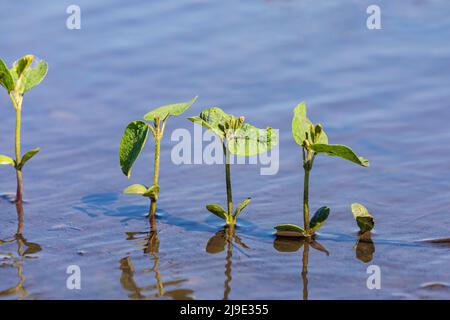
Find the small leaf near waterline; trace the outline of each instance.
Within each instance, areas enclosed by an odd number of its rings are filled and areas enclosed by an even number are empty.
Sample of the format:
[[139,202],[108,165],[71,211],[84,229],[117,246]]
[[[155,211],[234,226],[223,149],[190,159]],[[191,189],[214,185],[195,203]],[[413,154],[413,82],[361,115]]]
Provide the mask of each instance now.
[[159,117],[160,120],[164,120],[170,116],[178,116],[185,112],[197,99],[197,95],[194,98],[187,102],[172,104],[159,107],[147,113],[144,117],[144,119],[148,121],[152,121]]
[[312,231],[315,231],[319,229],[323,225],[325,221],[328,217],[330,212],[330,209],[327,207],[325,206],[318,209],[313,216],[310,221],[310,227]]
[[208,204],[206,207],[208,211],[209,211],[220,218],[227,220],[227,214],[225,210],[218,204]]
[[13,160],[13,159],[9,157],[4,155],[0,155],[0,165],[10,165],[14,167],[15,167],[15,160]]
[[249,203],[250,203],[251,199],[250,197],[245,199],[237,206],[237,207],[233,216],[236,218]]
[[8,94],[12,91],[14,90],[14,81],[10,72],[8,68],[2,59],[0,59],[0,85],[1,85],[7,90]]
[[319,144],[311,144],[311,149],[317,153],[324,153],[331,156],[337,156],[342,158],[353,162],[362,166],[369,167],[369,161],[363,157],[359,157],[354,153],[352,149],[344,145],[339,145]]
[[143,195],[147,192],[148,188],[144,185],[140,184],[134,184],[124,189],[123,193],[126,194],[138,194]]
[[17,167],[18,170],[21,170],[26,163],[28,161],[36,154],[40,151],[40,148],[36,148],[32,150],[31,150],[24,154],[21,160],[21,161]]
[[358,203],[353,203],[351,206],[352,212],[355,219],[362,234],[373,229],[375,223],[373,217],[363,205]]
[[132,121],[127,127],[124,133],[120,143],[120,148],[119,152],[120,160],[120,165],[123,173],[129,178],[131,174],[131,169],[135,161],[138,157],[144,146],[147,140],[149,130],[148,126],[145,122],[141,121]]
[[276,234],[277,236],[286,237],[305,237],[305,230],[302,228],[293,224],[281,224],[283,225],[278,225],[274,227],[277,231]]
[[153,186],[149,187],[143,195],[150,198],[151,200],[156,201],[158,200],[158,195],[160,190],[160,186],[156,185],[151,185]]

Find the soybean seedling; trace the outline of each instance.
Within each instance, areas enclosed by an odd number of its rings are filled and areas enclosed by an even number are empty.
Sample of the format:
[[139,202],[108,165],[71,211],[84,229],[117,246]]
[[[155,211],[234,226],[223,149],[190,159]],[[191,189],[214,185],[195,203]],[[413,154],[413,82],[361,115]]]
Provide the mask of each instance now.
[[120,164],[122,171],[127,177],[131,177],[131,170],[134,163],[144,147],[147,140],[149,131],[151,132],[155,141],[154,164],[153,183],[150,187],[140,184],[135,184],[128,187],[123,192],[127,194],[139,194],[150,199],[151,203],[150,208],[150,221],[152,222],[156,212],[156,205],[160,188],[158,183],[159,177],[160,151],[161,142],[166,124],[167,119],[171,116],[178,116],[183,113],[196,101],[197,97],[194,97],[191,101],[163,106],[162,106],[147,113],[144,118],[147,122],[141,120],[130,122],[127,127],[123,135],[120,145]]
[[0,155],[0,164],[6,165],[10,165],[16,169],[17,185],[16,202],[21,202],[23,191],[22,174],[22,170],[26,162],[31,159],[34,155],[40,151],[40,147],[27,152],[21,158],[21,115],[23,99],[25,92],[38,85],[45,77],[47,73],[48,67],[47,63],[42,60],[38,61],[33,55],[26,55],[13,64],[12,68],[8,69],[5,63],[0,58],[0,84],[6,89],[14,107],[16,112],[15,141],[15,159],[4,155]]
[[317,155],[322,154],[333,156],[337,156],[365,167],[369,167],[369,161],[356,155],[349,147],[337,144],[329,144],[327,136],[323,129],[321,124],[314,125],[306,116],[306,105],[303,101],[295,107],[292,123],[292,130],[293,136],[297,144],[301,146],[302,150],[304,175],[303,212],[304,228],[291,224],[277,225],[275,228],[280,235],[307,237],[313,236],[316,230],[320,228],[328,217],[330,210],[328,207],[322,207],[318,209],[310,220],[309,199],[309,179],[311,170],[312,170],[314,161]]
[[277,142],[277,136],[273,128],[259,129],[245,122],[244,116],[238,117],[225,113],[222,109],[214,107],[203,110],[198,116],[187,118],[193,122],[201,125],[215,134],[220,140],[222,144],[225,161],[226,191],[227,191],[227,210],[218,204],[210,204],[206,206],[207,210],[225,221],[227,226],[234,227],[238,216],[249,203],[252,198],[246,198],[233,210],[232,190],[231,181],[230,154],[241,156],[253,156],[269,151]]

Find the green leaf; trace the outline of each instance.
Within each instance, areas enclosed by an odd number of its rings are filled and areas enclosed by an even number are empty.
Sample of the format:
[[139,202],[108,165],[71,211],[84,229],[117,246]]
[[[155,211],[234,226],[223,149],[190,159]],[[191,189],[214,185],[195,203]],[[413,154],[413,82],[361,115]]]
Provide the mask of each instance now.
[[316,231],[317,230],[323,225],[325,221],[328,217],[330,212],[330,209],[327,207],[325,206],[318,209],[313,216],[310,221],[310,227],[312,231]]
[[306,106],[305,102],[302,102],[295,107],[293,112],[294,114],[292,122],[292,131],[294,139],[298,145],[303,146],[304,141],[309,139],[311,135],[311,125],[312,125],[311,121],[307,118],[306,113]]
[[48,66],[46,62],[41,60],[37,65],[38,66],[28,69],[25,73],[24,81],[25,81],[23,92],[25,92],[36,86],[42,82],[46,75],[48,70]]
[[352,212],[355,219],[362,234],[373,229],[375,224],[373,216],[369,213],[366,207],[365,207],[361,204],[357,203],[353,203],[351,206]]
[[225,210],[218,204],[208,204],[206,207],[208,211],[209,211],[220,218],[227,220],[227,214]]
[[222,109],[216,107],[212,107],[202,111],[199,116],[189,117],[188,119],[195,123],[199,124],[211,131],[217,135],[221,138],[224,138],[226,125],[230,120],[234,118],[233,116],[225,113]]
[[156,118],[163,120],[170,116],[178,116],[185,112],[197,99],[197,96],[187,102],[180,103],[163,106],[162,106],[151,111],[144,116],[144,119],[148,121],[152,121]]
[[352,149],[346,146],[342,145],[315,144],[311,145],[311,149],[317,153],[323,153],[327,154],[331,156],[337,156],[342,158],[353,162],[362,166],[368,167],[370,162],[362,157],[359,157],[354,153]]
[[147,191],[148,188],[144,185],[140,184],[134,184],[124,189],[123,193],[126,194],[137,194],[144,195]]
[[127,127],[123,135],[120,145],[119,155],[120,157],[120,165],[123,173],[129,178],[131,174],[131,169],[135,161],[138,157],[144,146],[147,140],[149,130],[148,126],[145,122],[141,121],[132,121]]
[[249,196],[248,198],[244,199],[237,207],[233,216],[236,217],[240,214],[245,207],[250,203],[251,199]]
[[156,201],[158,200],[158,195],[160,190],[160,186],[158,185],[152,185],[151,187],[147,189],[145,193],[143,195],[150,198],[151,200]]
[[277,236],[292,237],[305,237],[305,230],[302,228],[298,226],[291,224],[281,224],[283,225],[278,225],[274,227],[277,231]]
[[19,79],[30,66],[35,58],[33,55],[27,55],[22,57],[17,61],[13,64],[13,66],[10,70],[13,76],[17,79]]
[[278,143],[278,138],[276,132],[271,128],[263,129],[259,129],[247,123],[242,125],[242,127],[234,132],[231,137],[226,140],[228,141],[227,146],[228,150],[233,154],[241,156],[251,156],[263,153],[269,150]]
[[24,154],[18,166],[17,167],[18,170],[21,170],[27,161],[28,161],[36,154],[40,151],[40,148],[36,148],[32,150],[31,150]]
[[0,155],[0,165],[10,165],[14,167],[15,167],[15,161],[11,158],[7,156],[4,155]]
[[14,90],[14,81],[10,72],[8,68],[2,59],[0,59],[0,85],[1,85],[7,90],[8,94],[13,90]]

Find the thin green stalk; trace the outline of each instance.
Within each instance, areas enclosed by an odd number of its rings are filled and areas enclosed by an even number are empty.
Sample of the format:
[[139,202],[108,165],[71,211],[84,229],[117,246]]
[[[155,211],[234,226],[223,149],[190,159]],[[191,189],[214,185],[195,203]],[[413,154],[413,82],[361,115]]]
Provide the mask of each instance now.
[[[22,96],[11,93],[10,97],[16,111],[16,116],[15,139],[15,150],[16,164],[18,165],[21,161],[21,110],[23,98]],[[15,201],[18,202],[22,201],[23,189],[22,173],[21,170],[16,168],[17,186],[17,190],[16,197]]]
[[309,225],[309,178],[311,167],[310,168],[311,162],[311,155],[310,151],[307,151],[307,155],[306,160],[304,163],[304,172],[305,170],[304,179],[304,184],[303,205],[304,230],[305,229],[307,235],[309,235],[310,230]]
[[[158,120],[159,121],[155,121],[155,149],[154,168],[153,185],[156,186],[158,185],[159,176],[160,154],[160,146],[162,135],[162,129],[160,132],[160,121]],[[150,214],[150,220],[152,220],[152,215],[153,217],[156,213],[156,200],[151,199]],[[163,124],[163,128],[164,130],[164,126]]]
[[230,154],[226,147],[225,142],[223,144],[223,151],[225,155],[225,168],[226,180],[227,198],[228,218],[227,224],[234,224],[233,215],[232,193],[231,180],[230,156]]

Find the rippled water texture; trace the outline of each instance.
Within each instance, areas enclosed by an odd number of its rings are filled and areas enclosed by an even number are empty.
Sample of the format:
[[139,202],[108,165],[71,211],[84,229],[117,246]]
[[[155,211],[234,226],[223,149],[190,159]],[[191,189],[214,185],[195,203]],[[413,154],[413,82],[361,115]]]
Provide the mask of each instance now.
[[[39,146],[43,149],[24,170],[25,214],[23,239],[14,237],[17,228],[16,209],[6,196],[15,190],[14,172],[9,168],[0,168],[0,242],[0,297],[8,299],[104,298],[281,299],[367,299],[450,298],[450,246],[445,243],[427,243],[420,240],[448,238],[449,234],[450,105],[450,4],[445,0],[377,1],[382,10],[382,30],[369,31],[366,27],[368,1],[138,1],[77,1],[82,11],[82,30],[66,30],[66,8],[72,1],[26,1],[2,3],[1,30],[1,57],[9,63],[30,52],[48,61],[50,68],[47,79],[25,97],[23,117],[23,151]],[[182,117],[170,119],[162,146],[158,231],[151,233],[145,216],[149,205],[144,198],[121,195],[122,189],[131,183],[144,183],[151,180],[153,151],[148,145],[135,167],[129,182],[118,167],[118,144],[126,123],[139,118],[155,106],[186,100],[197,94],[201,97],[186,115],[194,115],[207,106],[219,106],[236,115],[245,115],[252,124],[280,129],[280,169],[276,176],[261,176],[257,166],[232,166],[234,198],[252,197],[235,236],[220,231],[220,221],[205,210],[205,204],[225,202],[224,169],[219,165],[174,165],[170,160],[171,132],[178,127],[193,130],[193,125]],[[291,137],[290,126],[293,106],[306,99],[312,121],[324,123],[331,142],[347,144],[372,162],[368,170],[336,158],[317,157],[311,179],[311,207],[330,206],[331,215],[315,243],[286,242],[273,236],[273,226],[278,223],[300,223],[302,172],[299,149]],[[13,153],[14,111],[4,90],[0,94],[0,153]],[[350,205],[353,201],[365,204],[377,220],[371,242],[358,242]],[[66,290],[67,266],[78,265],[82,272],[82,290]],[[368,290],[366,268],[372,264],[380,266],[382,274],[381,290]]]

